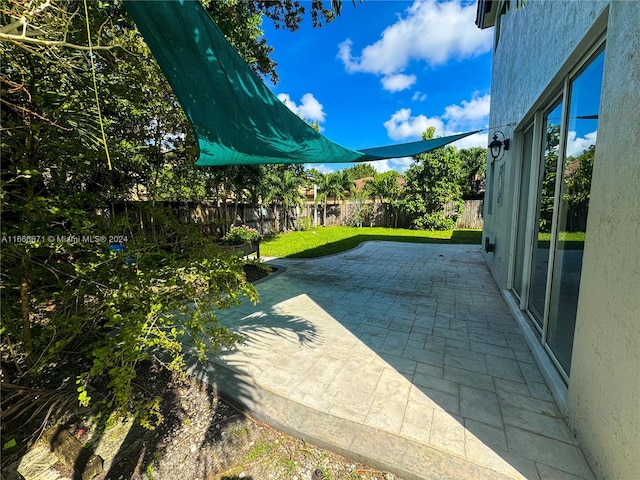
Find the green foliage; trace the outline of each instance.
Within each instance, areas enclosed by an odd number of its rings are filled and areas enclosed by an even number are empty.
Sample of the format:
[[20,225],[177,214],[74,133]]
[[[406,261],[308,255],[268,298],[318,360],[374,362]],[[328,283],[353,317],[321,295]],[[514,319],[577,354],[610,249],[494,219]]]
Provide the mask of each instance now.
[[346,198],[345,191],[345,176],[340,172],[335,172],[324,174],[317,172],[314,177],[314,181],[317,185],[318,193],[316,197],[316,206],[320,205],[323,212],[323,225],[326,225],[326,220],[327,206],[329,199],[333,199],[334,204]]
[[287,475],[287,477],[292,477],[294,473],[296,470],[296,465],[297,467],[295,460],[294,460],[290,458],[280,458],[278,462],[281,466],[281,467],[284,471],[285,475]]
[[314,227],[313,222],[313,218],[309,216],[305,216],[298,219],[298,226],[297,230],[302,231],[309,231],[313,229]]
[[487,150],[481,147],[474,147],[467,149],[460,149],[459,153],[462,164],[460,179],[461,183],[462,193],[465,198],[472,197],[478,193],[479,185],[484,179],[486,174],[487,154]]
[[[22,379],[34,384],[46,383],[48,379],[77,376],[78,399],[81,405],[120,411],[131,409],[143,425],[151,426],[161,420],[159,399],[147,397],[134,387],[137,366],[144,361],[153,360],[178,373],[183,365],[183,338],[190,338],[201,358],[235,342],[240,338],[219,325],[214,311],[238,305],[243,295],[257,301],[255,289],[246,282],[241,261],[235,256],[218,256],[211,241],[189,226],[181,226],[157,215],[156,220],[162,219],[162,231],[155,231],[155,242],[141,232],[117,237],[126,241],[124,250],[109,249],[104,241],[114,235],[80,238],[76,242],[12,243],[3,245],[3,272],[15,272],[13,276],[4,279],[9,289],[2,297],[3,323],[8,330],[3,339],[14,348],[6,350]],[[19,286],[27,282],[27,297]],[[135,230],[128,224],[129,233]]]
[[367,201],[370,193],[365,190],[358,190],[351,188],[350,199],[354,206],[353,225],[356,227],[361,227],[370,216],[372,211],[372,207]]
[[540,194],[539,227],[539,232],[549,233],[551,231],[554,205],[556,179],[557,177],[557,167],[560,138],[560,125],[549,123],[547,126],[547,142],[544,159],[544,172]]
[[3,444],[2,448],[3,452],[4,450],[8,450],[14,448],[17,444],[15,439],[11,439]]
[[[450,229],[454,227],[463,205],[461,198],[460,180],[462,165],[458,151],[453,146],[447,146],[425,154],[414,157],[414,162],[405,173],[405,184],[401,206],[412,218],[412,225],[418,229],[441,230]],[[435,128],[431,127],[423,135],[424,140],[432,138],[435,132]]]
[[304,181],[293,169],[287,169],[281,173],[276,171],[269,174],[266,179],[267,192],[265,196],[265,203],[273,203],[275,213],[278,218],[278,203],[282,206],[281,212],[282,218],[281,226],[284,231],[288,231],[291,225],[291,210],[296,206],[303,204],[303,196],[300,189]]
[[373,165],[366,163],[358,163],[355,165],[345,170],[350,176],[354,180],[371,177],[375,177],[378,173]]
[[567,223],[566,228],[570,231],[585,231],[590,196],[593,165],[595,154],[595,145],[591,145],[576,158],[570,157],[566,158],[566,163],[563,193],[563,200],[567,208]]
[[[2,167],[0,180],[2,250],[0,275],[2,288],[2,357],[3,385],[14,383],[28,389],[59,391],[74,388],[80,405],[122,411],[130,408],[147,427],[161,420],[159,399],[151,398],[135,385],[138,366],[152,359],[178,372],[183,364],[182,339],[190,336],[201,358],[237,341],[238,337],[219,325],[214,311],[239,304],[241,297],[257,300],[256,291],[246,281],[239,258],[220,255],[200,231],[177,223],[174,214],[162,209],[134,209],[127,200],[190,200],[227,196],[256,199],[267,194],[256,187],[267,170],[217,171],[193,167],[197,150],[192,129],[150,51],[135,28],[121,2],[87,2],[89,25],[94,51],[90,55],[82,2],[42,2],[36,6],[19,0],[5,0],[0,13],[3,32],[14,38],[0,42],[2,99]],[[284,27],[295,31],[305,10],[299,2],[228,1],[204,2],[232,43],[259,74],[276,76],[261,29],[261,14]],[[310,8],[314,25],[331,20],[334,14],[315,1]],[[286,213],[297,200],[296,191],[281,190]],[[91,63],[93,62],[103,125],[98,119]],[[26,36],[16,18],[27,21]],[[303,169],[295,165],[289,169],[294,177]],[[126,249],[108,248],[111,242],[125,245]],[[106,145],[102,142],[102,126],[106,134]]]
[[[191,128],[156,63],[120,3],[88,2],[90,26],[94,46],[98,93],[113,169],[108,169],[98,121],[84,20],[81,3],[68,2],[27,12],[24,2],[9,0],[1,11],[3,26],[25,15],[36,39],[61,42],[61,46],[24,42],[0,42],[2,57],[2,125],[6,130],[0,138],[3,158],[0,185],[3,242],[1,261],[3,343],[1,347],[4,384],[53,390],[76,389],[79,405],[122,411],[131,409],[144,426],[161,421],[159,399],[148,397],[135,383],[140,365],[152,359],[178,372],[183,364],[182,339],[191,337],[201,358],[237,341],[238,337],[219,325],[214,311],[239,304],[241,297],[257,300],[256,291],[246,281],[239,258],[218,255],[212,242],[195,229],[177,223],[174,213],[161,209],[133,208],[126,199],[197,199],[218,190],[213,170],[192,168],[196,150]],[[122,243],[127,250],[110,248],[109,243]]]
[[398,200],[400,195],[401,190],[399,180],[400,175],[397,171],[392,170],[379,174],[372,179],[365,181],[365,188],[373,198],[381,201],[393,202]]
[[392,211],[395,222],[395,227],[397,227],[398,215],[401,203],[402,191],[400,180],[400,175],[397,171],[391,170],[377,175],[372,179],[365,181],[365,189],[374,199],[374,203],[376,199],[381,202],[385,202]]
[[227,234],[223,237],[222,242],[227,245],[241,245],[245,243],[249,243],[256,242],[260,240],[260,235],[257,230],[252,228],[245,225],[239,226],[232,226]]
[[254,445],[251,450],[247,453],[246,458],[250,461],[254,461],[274,451],[278,446],[272,442],[264,438],[260,438]]

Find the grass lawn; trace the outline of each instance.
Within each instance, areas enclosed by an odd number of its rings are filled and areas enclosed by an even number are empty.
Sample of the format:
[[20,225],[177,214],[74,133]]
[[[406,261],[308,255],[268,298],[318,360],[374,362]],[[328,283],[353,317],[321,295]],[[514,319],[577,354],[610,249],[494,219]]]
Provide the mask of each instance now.
[[[585,232],[560,232],[558,240],[562,249],[569,250],[584,250]],[[550,248],[551,233],[538,233],[538,248]]]
[[481,244],[482,230],[462,230],[428,231],[370,227],[355,227],[337,226],[335,227],[321,227],[308,231],[296,231],[265,238],[260,247],[261,255],[268,257],[313,258],[338,253],[354,248],[363,242],[372,240],[420,243],[463,244]]

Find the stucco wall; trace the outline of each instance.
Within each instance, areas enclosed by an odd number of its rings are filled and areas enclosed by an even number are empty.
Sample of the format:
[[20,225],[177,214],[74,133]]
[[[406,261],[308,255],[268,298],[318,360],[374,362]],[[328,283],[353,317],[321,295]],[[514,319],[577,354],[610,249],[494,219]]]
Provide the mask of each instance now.
[[[528,2],[525,8],[513,9],[501,17],[500,36],[493,58],[492,76],[490,126],[503,132],[508,137],[513,137],[513,131],[533,109],[551,100],[560,90],[550,87],[558,82],[572,68],[590,46],[604,32],[605,24],[594,29],[594,24],[608,5],[608,1],[551,1]],[[517,193],[514,163],[521,145],[516,141],[495,168],[497,174],[500,162],[505,164],[503,205],[495,205],[495,194],[485,202],[484,221],[484,234],[497,244],[495,252],[484,256],[499,286],[504,289],[508,287],[509,250],[515,218],[513,207]],[[493,181],[489,177],[486,184],[491,185]],[[492,168],[487,168],[489,176]]]
[[[494,55],[490,125],[512,136],[514,128],[520,128],[530,121],[534,111],[547,105],[560,92],[562,79],[586,53],[595,40],[606,31],[607,38],[603,89],[579,302],[566,414],[598,478],[624,480],[639,478],[640,466],[640,27],[640,1],[555,1],[527,2],[525,9],[509,12],[502,17],[499,40]],[[517,192],[514,166],[520,146],[516,135],[512,149],[505,157],[505,191],[503,206],[495,206],[495,194],[485,202],[485,235],[497,244],[497,252],[484,255],[500,288],[508,288],[508,272]]]
[[576,431],[593,467],[602,478],[622,480],[640,478],[640,2],[613,1],[610,7],[603,88],[582,277],[569,390],[569,421]]

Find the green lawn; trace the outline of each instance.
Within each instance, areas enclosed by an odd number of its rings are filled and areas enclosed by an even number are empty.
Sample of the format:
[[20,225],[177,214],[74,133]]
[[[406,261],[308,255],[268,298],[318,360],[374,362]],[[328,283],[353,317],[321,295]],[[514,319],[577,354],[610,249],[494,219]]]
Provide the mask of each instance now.
[[[585,242],[585,232],[560,232],[559,239],[560,241],[564,241]],[[538,233],[538,241],[549,241],[551,237],[551,233]]]
[[266,238],[261,244],[261,255],[268,257],[313,258],[338,253],[354,248],[363,242],[372,240],[419,243],[462,244],[481,244],[482,230],[462,230],[430,231],[369,227],[338,227],[319,227],[310,231],[297,231]]
[[[585,232],[560,232],[559,237],[560,247],[566,250],[584,250]],[[551,233],[538,233],[538,248],[549,248],[551,236]]]

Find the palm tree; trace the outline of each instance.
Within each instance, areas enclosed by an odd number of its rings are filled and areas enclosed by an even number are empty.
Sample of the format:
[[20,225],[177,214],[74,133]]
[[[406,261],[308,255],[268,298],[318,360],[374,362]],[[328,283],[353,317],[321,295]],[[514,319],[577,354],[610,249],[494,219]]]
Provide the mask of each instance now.
[[[263,165],[246,165],[246,173],[242,181],[244,182],[243,188],[250,205],[251,210],[255,216],[257,212],[257,217],[260,227],[260,233],[264,235],[264,218],[262,206],[260,205],[260,201],[264,199],[266,188],[265,181],[266,175],[265,170]],[[244,219],[245,223],[248,223],[246,219]]]
[[278,202],[282,204],[283,227],[285,232],[289,230],[289,226],[290,210],[296,205],[301,205],[303,198],[300,188],[304,180],[295,174],[292,170],[284,170],[284,172],[271,173],[267,178],[267,192],[265,199],[265,203],[274,203],[274,215],[277,220],[278,218],[277,206]]
[[341,172],[335,172],[328,175],[328,187],[327,192],[329,196],[333,197],[334,201],[334,206],[339,199],[341,201],[346,199],[344,182],[343,181],[343,176]]
[[322,225],[326,226],[326,206],[328,199],[327,189],[328,185],[328,175],[318,172],[314,176],[314,181],[317,186],[317,194],[315,200],[315,207],[321,206],[323,211],[323,218]]
[[343,182],[343,175],[339,172],[324,174],[318,172],[314,177],[314,180],[318,187],[318,193],[316,197],[316,207],[321,204],[323,211],[323,226],[327,224],[326,217],[328,198],[334,198],[334,206],[338,200],[344,200],[346,197]]
[[377,175],[371,180],[367,180],[365,184],[366,191],[374,198],[374,204],[377,200],[381,203],[385,202],[391,207],[395,221],[395,228],[397,228],[397,221],[398,217],[397,210],[397,206],[400,196],[399,173],[393,170],[391,170]]

